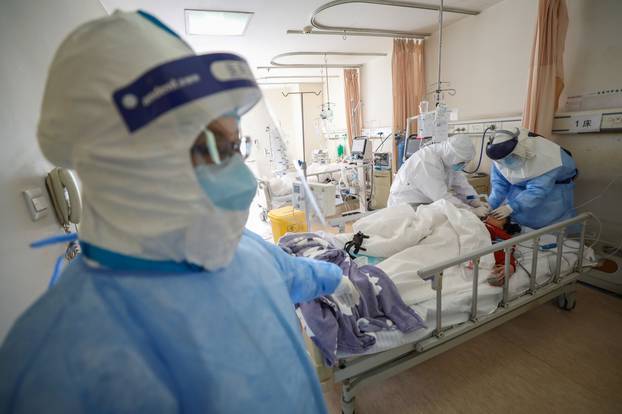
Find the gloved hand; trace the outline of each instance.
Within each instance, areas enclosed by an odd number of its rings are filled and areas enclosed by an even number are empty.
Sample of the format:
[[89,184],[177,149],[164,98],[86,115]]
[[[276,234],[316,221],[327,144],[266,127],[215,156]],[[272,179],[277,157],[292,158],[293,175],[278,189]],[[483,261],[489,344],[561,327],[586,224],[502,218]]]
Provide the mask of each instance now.
[[471,211],[480,218],[486,217],[488,214],[490,210],[491,209],[487,206],[481,205],[482,206],[472,208]]
[[335,290],[332,294],[333,298],[341,304],[348,307],[352,307],[358,304],[360,299],[360,295],[357,289],[347,276],[343,276],[340,282]]
[[491,213],[495,218],[499,219],[503,219],[509,216],[510,216],[513,211],[513,209],[507,204],[505,204],[492,211],[492,213]]

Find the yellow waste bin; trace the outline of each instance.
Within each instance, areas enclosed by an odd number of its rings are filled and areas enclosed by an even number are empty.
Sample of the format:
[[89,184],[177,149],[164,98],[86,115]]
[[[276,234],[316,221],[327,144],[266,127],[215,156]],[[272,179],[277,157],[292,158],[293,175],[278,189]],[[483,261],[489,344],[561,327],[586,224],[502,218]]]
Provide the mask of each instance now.
[[306,232],[307,229],[304,211],[294,209],[292,206],[287,206],[269,211],[268,216],[271,223],[274,241],[277,242],[285,233],[292,232]]

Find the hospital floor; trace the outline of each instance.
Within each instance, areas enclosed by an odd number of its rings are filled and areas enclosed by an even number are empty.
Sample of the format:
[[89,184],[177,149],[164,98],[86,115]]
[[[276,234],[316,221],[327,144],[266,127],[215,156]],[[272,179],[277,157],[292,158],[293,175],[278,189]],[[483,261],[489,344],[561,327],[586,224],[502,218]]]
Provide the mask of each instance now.
[[[507,323],[381,383],[362,388],[357,396],[356,414],[406,413],[433,414],[470,413],[622,413],[622,299],[580,284],[577,295],[577,307],[571,312],[560,310],[554,303],[547,303]],[[340,413],[340,386],[336,385],[324,394],[331,413]]]

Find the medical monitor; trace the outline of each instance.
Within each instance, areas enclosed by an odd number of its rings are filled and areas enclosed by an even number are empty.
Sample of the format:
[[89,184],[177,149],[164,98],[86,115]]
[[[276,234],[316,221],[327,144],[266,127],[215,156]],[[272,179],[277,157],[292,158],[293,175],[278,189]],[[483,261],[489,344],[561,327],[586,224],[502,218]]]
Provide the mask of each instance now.
[[372,154],[371,142],[369,141],[367,137],[355,137],[352,142],[352,147],[351,154],[353,159],[360,160],[371,160]]

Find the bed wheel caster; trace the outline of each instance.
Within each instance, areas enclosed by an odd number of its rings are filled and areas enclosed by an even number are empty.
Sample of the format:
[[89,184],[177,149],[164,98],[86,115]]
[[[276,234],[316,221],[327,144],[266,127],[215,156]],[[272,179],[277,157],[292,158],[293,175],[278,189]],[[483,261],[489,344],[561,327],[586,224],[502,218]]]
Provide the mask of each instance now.
[[576,306],[576,295],[573,293],[565,293],[557,297],[558,308],[568,311],[573,310]]

